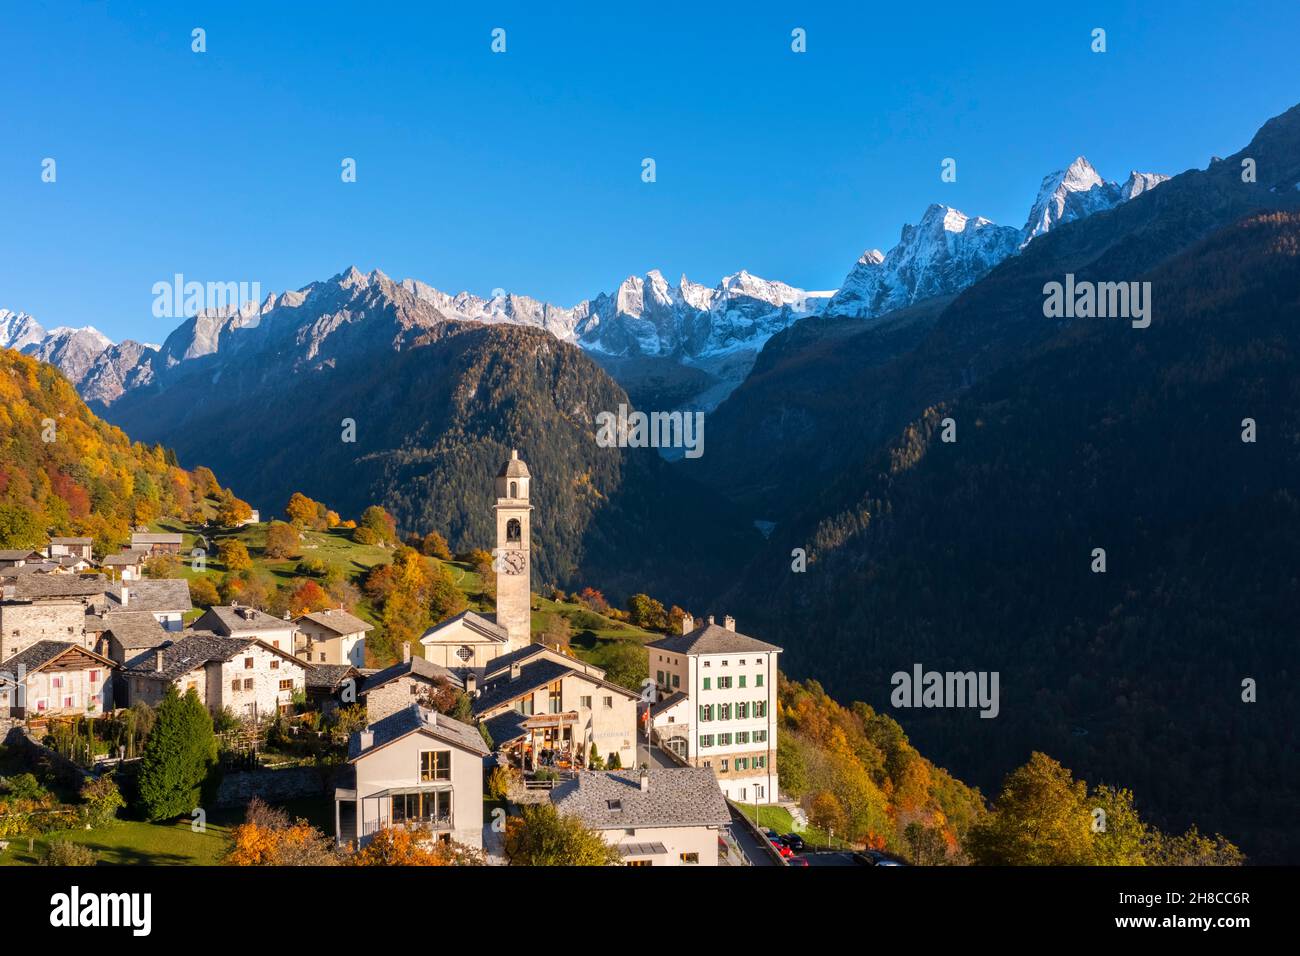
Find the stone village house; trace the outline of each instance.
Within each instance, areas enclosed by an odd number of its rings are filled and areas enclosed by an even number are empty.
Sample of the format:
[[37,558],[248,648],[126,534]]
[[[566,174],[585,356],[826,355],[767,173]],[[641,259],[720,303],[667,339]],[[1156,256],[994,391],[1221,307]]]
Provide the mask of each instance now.
[[99,715],[113,710],[116,663],[79,645],[57,640],[40,640],[0,664],[0,717],[17,718],[62,715]]
[[168,686],[175,686],[182,695],[192,687],[213,715],[228,707],[237,717],[256,720],[273,718],[277,712],[290,710],[295,692],[306,693],[306,672],[310,665],[255,637],[226,637],[210,632],[187,632],[174,643],[140,654],[121,674],[127,684],[129,702],[142,701],[154,707],[162,700]]

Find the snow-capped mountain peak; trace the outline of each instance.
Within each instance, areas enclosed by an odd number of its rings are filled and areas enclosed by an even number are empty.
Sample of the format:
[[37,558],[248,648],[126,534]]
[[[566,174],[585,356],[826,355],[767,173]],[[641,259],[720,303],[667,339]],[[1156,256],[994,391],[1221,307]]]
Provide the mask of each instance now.
[[869,250],[858,259],[825,311],[826,315],[871,318],[934,296],[955,294],[978,280],[1006,257],[1017,253],[1032,240],[1058,226],[1114,207],[1170,178],[1159,174],[1133,172],[1124,186],[1103,179],[1086,157],[1079,155],[1064,168],[1043,177],[1025,226],[1019,230],[937,203],[929,205],[916,225],[904,225],[898,244],[883,255],[877,250]]
[[30,315],[24,312],[13,312],[7,309],[0,309],[0,347],[22,350],[26,346],[38,344],[46,335],[44,328]]
[[1103,179],[1085,157],[1079,156],[1067,167],[1043,178],[1038,194],[1031,208],[1024,230],[1023,244],[1048,231],[1056,225],[1082,218],[1115,205],[1120,201],[1119,186]]
[[1131,171],[1128,178],[1121,188],[1121,201],[1127,201],[1169,179],[1168,175],[1153,173],[1143,173],[1136,171]]
[[930,204],[917,224],[902,227],[899,243],[882,256],[878,250],[869,250],[861,256],[826,309],[829,315],[869,317],[880,315],[932,296],[952,294],[979,278],[1017,248],[1020,230],[996,224],[982,217],[971,217],[957,209],[941,204]]

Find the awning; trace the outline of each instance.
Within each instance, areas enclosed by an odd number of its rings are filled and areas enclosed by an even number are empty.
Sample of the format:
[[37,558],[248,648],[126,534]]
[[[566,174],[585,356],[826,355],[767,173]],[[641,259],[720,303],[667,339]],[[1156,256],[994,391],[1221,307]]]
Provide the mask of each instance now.
[[363,799],[378,798],[434,792],[453,789],[450,781],[441,781],[420,786],[391,788],[364,795]]
[[625,857],[632,856],[652,856],[665,855],[669,852],[664,844],[657,842],[651,843],[626,843],[618,845],[618,850],[621,856]]
[[578,719],[577,712],[537,714],[527,717],[520,726],[527,730],[552,728],[559,727],[575,723]]

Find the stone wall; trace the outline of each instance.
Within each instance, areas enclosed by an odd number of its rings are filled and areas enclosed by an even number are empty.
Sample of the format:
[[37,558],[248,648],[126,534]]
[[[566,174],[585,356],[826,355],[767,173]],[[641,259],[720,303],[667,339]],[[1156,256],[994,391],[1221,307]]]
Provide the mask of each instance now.
[[0,660],[5,660],[42,640],[55,640],[85,646],[85,606],[78,601],[0,604]]
[[296,799],[322,796],[333,791],[333,769],[312,766],[227,772],[222,778],[214,801],[218,808],[232,808],[245,807],[254,795],[271,804]]

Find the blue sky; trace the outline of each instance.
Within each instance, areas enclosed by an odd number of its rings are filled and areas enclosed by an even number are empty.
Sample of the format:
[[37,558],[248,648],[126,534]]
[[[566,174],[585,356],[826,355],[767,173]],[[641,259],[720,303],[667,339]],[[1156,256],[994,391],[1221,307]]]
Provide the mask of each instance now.
[[[321,3],[100,3],[8,4],[0,29],[0,307],[28,311],[46,326],[93,324],[111,337],[160,341],[175,322],[151,317],[152,285],[179,272],[197,281],[260,281],[264,294],[328,277],[350,264],[484,295],[496,286],[568,306],[652,268],[709,284],[740,268],[812,289],[834,289],[865,247],[888,248],[933,200],[1019,227],[1043,177],[1083,152],[1107,178],[1122,180],[1131,168],[1176,173],[1242,147],[1263,121],[1300,101],[1295,40],[1300,34],[1300,3],[878,4],[737,3],[544,5]],[[1092,28],[1107,29],[1107,53],[1089,51]],[[340,182],[342,158],[357,159],[358,182]],[[939,181],[944,157],[958,160],[957,183]],[[57,183],[39,181],[44,157],[57,159]],[[207,30],[207,53],[190,52],[193,27]],[[505,28],[507,53],[491,53],[491,30]],[[656,159],[657,183],[641,182],[642,158]],[[794,27],[807,30],[807,53],[789,49]]]

